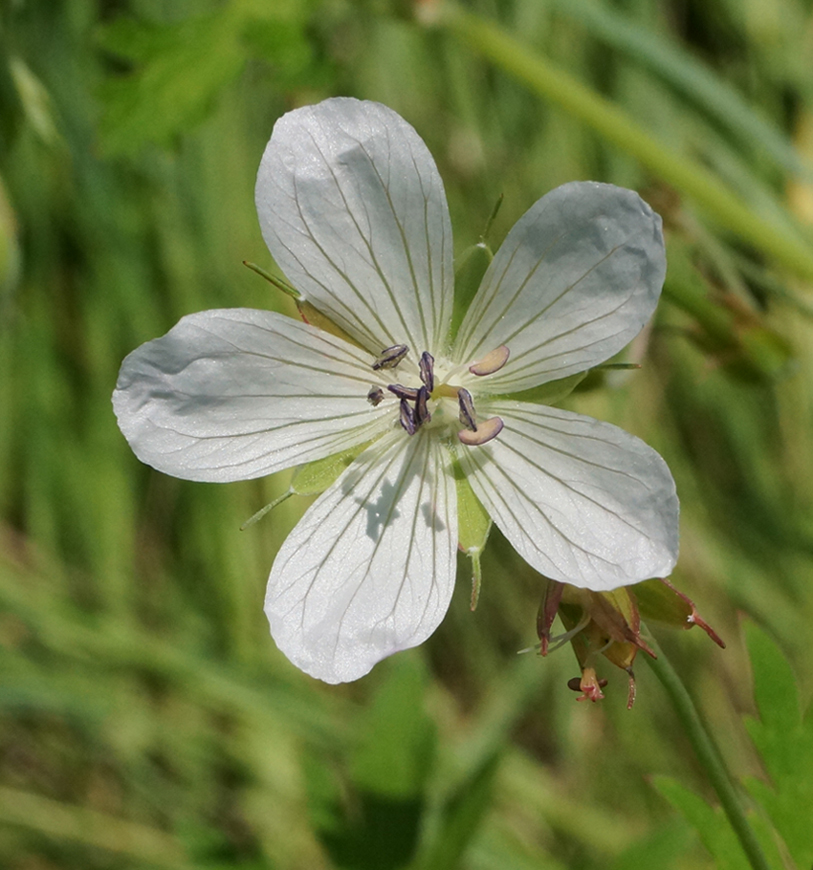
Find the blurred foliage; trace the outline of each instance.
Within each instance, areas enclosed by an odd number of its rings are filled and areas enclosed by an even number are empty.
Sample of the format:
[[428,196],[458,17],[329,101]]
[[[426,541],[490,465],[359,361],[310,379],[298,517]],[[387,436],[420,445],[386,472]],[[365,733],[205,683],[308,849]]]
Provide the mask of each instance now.
[[[786,238],[802,263],[813,256],[813,4],[808,0],[471,0],[464,7],[590,95],[586,109],[549,98],[451,28],[416,23],[408,0],[115,0],[8,0],[0,6],[0,724],[0,864],[13,870],[64,868],[580,868],[701,868],[738,866],[707,783],[653,674],[642,668],[637,705],[627,712],[625,681],[613,675],[602,705],[575,704],[565,684],[578,670],[568,649],[544,660],[515,653],[534,641],[540,581],[494,530],[482,559],[483,588],[477,613],[469,613],[468,564],[461,559],[459,589],[445,623],[424,648],[399,655],[353,686],[325,687],[296,671],[272,646],[261,609],[264,583],[275,552],[308,502],[296,494],[243,533],[239,527],[262,505],[289,491],[290,475],[220,487],[172,480],[138,464],[115,426],[109,399],[122,357],[193,310],[240,305],[296,313],[293,303],[240,264],[246,259],[271,268],[253,209],[253,178],[274,120],[290,108],[340,93],[381,100],[410,120],[435,154],[449,197],[459,254],[478,242],[501,193],[505,199],[489,233],[494,247],[534,200],[559,183],[588,177],[636,188],[664,215],[671,269],[656,322],[625,354],[641,371],[605,371],[584,381],[566,403],[641,435],[668,459],[682,499],[682,554],[674,579],[730,644],[722,653],[698,632],[660,638],[691,687],[762,827],[779,833],[768,853],[778,868],[808,867],[811,757],[809,700],[813,686],[813,333],[810,277],[766,239]],[[754,708],[739,617],[742,612],[772,633],[802,679],[798,689],[782,654],[756,630],[748,633],[756,690]],[[737,216],[711,215],[691,181],[707,177],[736,199]],[[683,187],[643,158],[637,131],[682,168]],[[590,115],[590,106],[612,107],[613,136]],[[414,3],[426,23],[438,4]],[[743,236],[742,220],[771,231]]]

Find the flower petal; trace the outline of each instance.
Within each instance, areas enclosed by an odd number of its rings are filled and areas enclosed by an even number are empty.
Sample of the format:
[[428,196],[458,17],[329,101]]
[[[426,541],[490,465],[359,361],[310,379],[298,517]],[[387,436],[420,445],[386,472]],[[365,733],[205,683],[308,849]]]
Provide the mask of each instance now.
[[443,186],[432,157],[415,130],[393,111],[377,103],[338,97],[285,114],[276,124],[260,165],[255,198],[264,237],[274,258],[287,277],[309,301],[374,353],[394,345],[407,344],[414,354],[444,346],[451,318],[453,278],[451,225]]
[[455,579],[457,518],[454,480],[444,467],[450,456],[437,439],[423,431],[410,438],[400,431],[371,447],[354,462],[336,483],[315,502],[283,544],[270,574],[266,603],[271,632],[280,650],[299,668],[329,683],[351,681],[365,675],[375,663],[394,652],[420,644],[437,628],[448,608]]
[[656,306],[664,280],[666,265],[660,218],[634,191],[594,182],[572,182],[555,189],[538,201],[514,226],[497,253],[462,324],[454,353],[459,362],[475,362],[502,344],[508,347],[511,355],[506,365],[478,386],[493,393],[515,392],[586,370],[620,351],[640,330]]
[[485,446],[461,450],[461,462],[475,492],[499,528],[528,564],[549,578],[596,591],[606,591],[653,577],[667,577],[676,563],[678,548],[678,502],[671,473],[662,458],[642,441],[612,425],[566,411],[519,402],[495,401],[483,403],[488,413],[500,415],[506,425],[499,437]]
[[371,439],[391,426],[392,408],[373,408],[366,398],[374,378],[371,356],[338,337],[276,313],[243,309],[212,310],[184,317],[169,333],[138,348],[124,359],[112,401],[120,428],[140,460],[165,473],[189,480],[221,482],[254,478],[338,452]]

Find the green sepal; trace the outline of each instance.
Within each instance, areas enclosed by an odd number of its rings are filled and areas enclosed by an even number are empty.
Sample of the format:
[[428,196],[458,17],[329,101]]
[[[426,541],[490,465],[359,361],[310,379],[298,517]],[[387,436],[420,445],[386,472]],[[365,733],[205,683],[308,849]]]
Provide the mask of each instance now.
[[455,480],[457,493],[458,535],[459,548],[472,560],[472,582],[471,611],[476,610],[482,577],[480,557],[485,547],[492,524],[490,517],[473,491],[465,475],[456,461],[453,465],[453,473]]
[[687,628],[691,626],[686,622],[692,613],[692,607],[690,603],[676,594],[675,591],[658,579],[651,579],[634,585],[634,593],[641,616],[645,621],[653,621],[679,628]]
[[270,283],[275,287],[294,299],[298,300],[302,298],[301,293],[283,279],[274,275],[253,262],[243,260],[243,264]]
[[641,364],[637,363],[618,362],[616,363],[606,363],[593,367],[587,371],[592,372],[598,372],[608,370],[634,370],[641,369]]
[[570,395],[573,391],[585,378],[589,374],[589,370],[557,380],[548,382],[527,390],[496,397],[500,398],[546,405],[553,405]]
[[299,291],[282,278],[271,273],[251,261],[243,261],[243,264],[287,295],[295,300],[296,306],[303,321],[333,335],[341,338],[351,344],[364,350],[369,350],[360,344],[345,331],[310,303],[306,301]]
[[472,489],[464,473],[456,461],[453,468],[457,492],[458,534],[459,548],[469,556],[473,551],[481,552],[485,547],[492,523],[491,519]]
[[269,503],[259,510],[240,526],[240,531],[243,531],[256,523],[276,507],[295,493],[291,488],[276,499]]
[[347,450],[304,465],[298,468],[293,477],[291,484],[291,492],[298,495],[307,496],[317,495],[325,491],[346,469],[352,462],[371,442],[366,442]]
[[340,327],[332,320],[310,303],[303,299],[296,299],[296,305],[300,315],[305,323],[314,326],[347,342],[361,349],[369,352],[370,349],[363,346]]

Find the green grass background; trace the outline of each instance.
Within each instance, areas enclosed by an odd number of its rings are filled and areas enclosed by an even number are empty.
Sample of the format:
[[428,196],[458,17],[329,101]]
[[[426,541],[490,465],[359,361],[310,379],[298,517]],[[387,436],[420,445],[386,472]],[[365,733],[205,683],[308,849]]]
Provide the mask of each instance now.
[[[240,524],[287,488],[288,475],[221,487],[169,479],[139,464],[116,427],[109,399],[122,357],[194,310],[236,305],[292,312],[282,295],[240,264],[245,258],[271,269],[252,205],[255,172],[275,119],[288,109],[338,94],[381,100],[412,122],[438,161],[450,203],[458,253],[477,240],[500,193],[505,199],[492,232],[496,244],[537,197],[566,180],[597,179],[635,188],[665,217],[670,272],[655,322],[626,354],[644,367],[589,382],[567,406],[616,423],[652,443],[673,469],[682,503],[681,557],[673,578],[729,643],[721,652],[700,632],[657,632],[721,747],[776,868],[803,868],[788,827],[793,801],[773,815],[752,799],[762,781],[782,797],[785,782],[768,778],[770,748],[755,749],[743,718],[756,714],[742,623],[766,628],[792,664],[804,707],[813,685],[813,3],[800,0],[468,0],[469,17],[428,25],[438,7],[433,2],[322,0],[5,0],[0,7],[0,865],[15,870],[66,868],[468,868],[623,870],[745,866],[735,846],[715,849],[669,783],[716,801],[661,687],[641,662],[637,706],[626,711],[626,676],[606,665],[607,697],[600,705],[576,704],[565,682],[579,672],[569,648],[544,659],[515,653],[534,642],[540,579],[492,533],[478,612],[470,614],[466,564],[447,619],[424,647],[389,659],[353,686],[327,687],[298,672],[274,649],[260,605],[273,555],[308,503],[293,497],[244,533]],[[813,764],[809,726],[789,767]],[[777,705],[796,692],[789,676],[776,692]]]

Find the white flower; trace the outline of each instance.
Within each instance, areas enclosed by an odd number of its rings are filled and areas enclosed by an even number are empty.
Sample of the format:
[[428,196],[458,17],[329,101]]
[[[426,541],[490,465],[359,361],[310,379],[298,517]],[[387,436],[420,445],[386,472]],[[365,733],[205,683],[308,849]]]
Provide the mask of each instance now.
[[660,219],[634,192],[601,183],[569,183],[545,195],[520,219],[497,252],[453,342],[450,337],[453,300],[452,234],[444,190],[432,157],[412,127],[383,105],[341,98],[292,111],[277,122],[260,167],[255,196],[264,238],[279,267],[307,300],[356,342],[275,313],[245,309],[213,310],[185,317],[165,336],[144,345],[124,359],[113,400],[120,427],[138,457],[160,471],[189,480],[222,482],[255,478],[370,442],[343,474],[315,501],[282,546],[269,576],[266,609],[275,642],[296,666],[329,683],[357,679],[388,654],[420,644],[435,630],[448,608],[455,579],[458,523],[454,460],[497,526],[530,566],[552,579],[598,591],[670,574],[677,556],[678,505],[672,478],[663,460],[643,442],[608,424],[576,414],[505,397],[594,367],[620,350],[638,333],[655,308],[666,270]]

